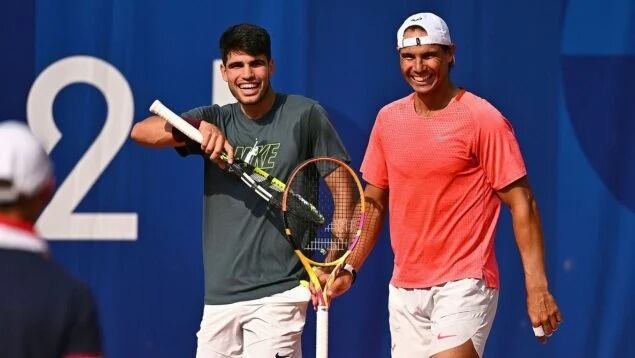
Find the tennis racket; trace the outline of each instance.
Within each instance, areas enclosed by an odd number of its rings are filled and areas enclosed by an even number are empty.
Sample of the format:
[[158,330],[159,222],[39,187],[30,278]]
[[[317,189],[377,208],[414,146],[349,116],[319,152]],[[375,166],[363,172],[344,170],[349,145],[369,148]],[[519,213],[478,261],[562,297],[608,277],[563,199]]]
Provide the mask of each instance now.
[[[220,158],[228,164],[227,172],[231,173],[237,176],[253,191],[275,208],[282,209],[281,199],[286,187],[284,182],[272,176],[265,171],[237,158],[231,164],[227,162],[227,156],[223,153]],[[161,117],[189,138],[199,144],[203,142],[203,137],[200,131],[168,108],[156,99],[149,108],[151,112]],[[316,223],[323,223],[325,219],[320,212],[301,196],[291,192],[290,198],[291,206],[291,213],[301,217],[305,220],[312,221]]]
[[[317,157],[305,161],[296,167],[288,180],[282,199],[282,210],[286,238],[301,262],[318,294],[318,300],[316,338],[316,358],[324,358],[328,357],[328,312],[329,304],[326,292],[345,263],[347,258],[359,240],[364,219],[365,201],[361,184],[355,172],[346,164],[338,159],[326,157]],[[293,199],[294,195],[300,195],[321,213],[325,219],[322,224],[293,214],[297,201]],[[320,267],[330,274],[323,288],[313,267]]]

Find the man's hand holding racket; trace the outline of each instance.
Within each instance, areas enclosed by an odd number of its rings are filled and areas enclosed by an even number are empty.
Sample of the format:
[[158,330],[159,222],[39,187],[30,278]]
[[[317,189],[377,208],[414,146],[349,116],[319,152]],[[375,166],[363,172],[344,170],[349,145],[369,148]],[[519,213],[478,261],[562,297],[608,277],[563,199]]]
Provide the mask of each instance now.
[[[340,270],[331,284],[326,285],[330,277],[330,273],[321,268],[317,268],[315,271],[318,278],[322,286],[326,288],[326,294],[329,301],[344,294],[349,290],[353,283],[353,275],[348,271],[344,270]],[[312,302],[314,309],[316,309],[319,302],[318,293],[311,282],[309,288],[311,292]]]
[[[219,128],[210,123],[203,121],[202,120],[198,128],[202,135],[201,149],[209,158],[213,162],[223,169],[226,169],[228,163],[233,163],[234,157],[234,150],[232,146],[222,133]],[[226,153],[226,160],[221,159],[222,153]]]

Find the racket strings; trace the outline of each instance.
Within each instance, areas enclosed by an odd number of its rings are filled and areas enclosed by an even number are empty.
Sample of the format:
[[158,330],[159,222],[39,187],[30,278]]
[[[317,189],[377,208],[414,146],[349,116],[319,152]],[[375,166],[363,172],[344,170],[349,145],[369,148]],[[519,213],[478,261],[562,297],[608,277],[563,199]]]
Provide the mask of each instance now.
[[343,242],[334,242],[331,237],[325,237],[323,238],[316,238],[310,242],[302,249],[309,251],[319,251],[321,252],[331,250],[338,250],[336,251],[344,250],[344,251],[348,249],[348,245]]
[[[324,219],[322,223],[313,222],[299,218],[289,220],[296,228],[291,227],[292,237],[296,246],[301,248],[304,253],[316,262],[331,262],[336,260],[347,252],[358,231],[360,219],[359,207],[360,193],[355,181],[348,170],[340,166],[337,162],[328,160],[318,160],[307,165],[297,172],[290,183],[290,189],[297,193],[302,193],[302,197],[318,210]],[[288,194],[287,201],[291,198]]]
[[[281,197],[285,187],[280,181],[258,168],[246,162],[237,162],[238,167],[236,171],[239,176],[246,176],[250,179],[257,185],[265,189],[267,193],[266,195],[269,203],[279,208],[281,207]],[[312,205],[309,201],[291,190],[290,195],[287,201],[289,213],[316,224],[322,224],[325,220],[317,208]]]
[[357,234],[361,215],[359,211],[360,197],[360,193],[354,179],[351,175],[349,171],[342,167],[335,168],[326,168],[330,172],[325,181],[330,190],[330,194],[333,204],[333,210],[330,225],[325,227],[325,231],[330,233],[330,245],[324,261],[330,262],[334,261],[346,253]]

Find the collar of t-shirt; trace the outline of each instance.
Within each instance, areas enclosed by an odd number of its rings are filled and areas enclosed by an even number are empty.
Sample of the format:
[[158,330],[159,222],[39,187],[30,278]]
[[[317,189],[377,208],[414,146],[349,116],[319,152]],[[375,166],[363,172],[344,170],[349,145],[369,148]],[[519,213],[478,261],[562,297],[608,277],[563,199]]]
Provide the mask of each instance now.
[[48,246],[45,240],[38,237],[35,232],[34,225],[28,222],[14,218],[5,216],[0,214],[0,249],[9,249],[33,252],[46,254],[48,251]]

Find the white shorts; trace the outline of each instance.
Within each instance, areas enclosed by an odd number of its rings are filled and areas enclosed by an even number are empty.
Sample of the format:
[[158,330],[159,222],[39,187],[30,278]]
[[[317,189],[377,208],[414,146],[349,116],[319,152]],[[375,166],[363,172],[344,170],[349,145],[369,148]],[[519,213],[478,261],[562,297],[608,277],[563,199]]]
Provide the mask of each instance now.
[[389,286],[389,318],[392,346],[392,357],[428,357],[440,352],[459,346],[471,339],[478,354],[482,358],[486,340],[489,334],[496,312],[498,297],[498,289],[487,288],[483,280],[469,278],[445,283],[445,284],[424,289],[408,289]]
[[307,305],[311,295],[307,288],[300,286],[287,291],[260,299],[221,305],[205,305],[199,332],[197,333],[198,343],[196,358],[242,357],[246,358],[263,357],[271,358],[277,355],[285,357],[298,358],[302,357],[301,346],[301,335],[305,322]]

